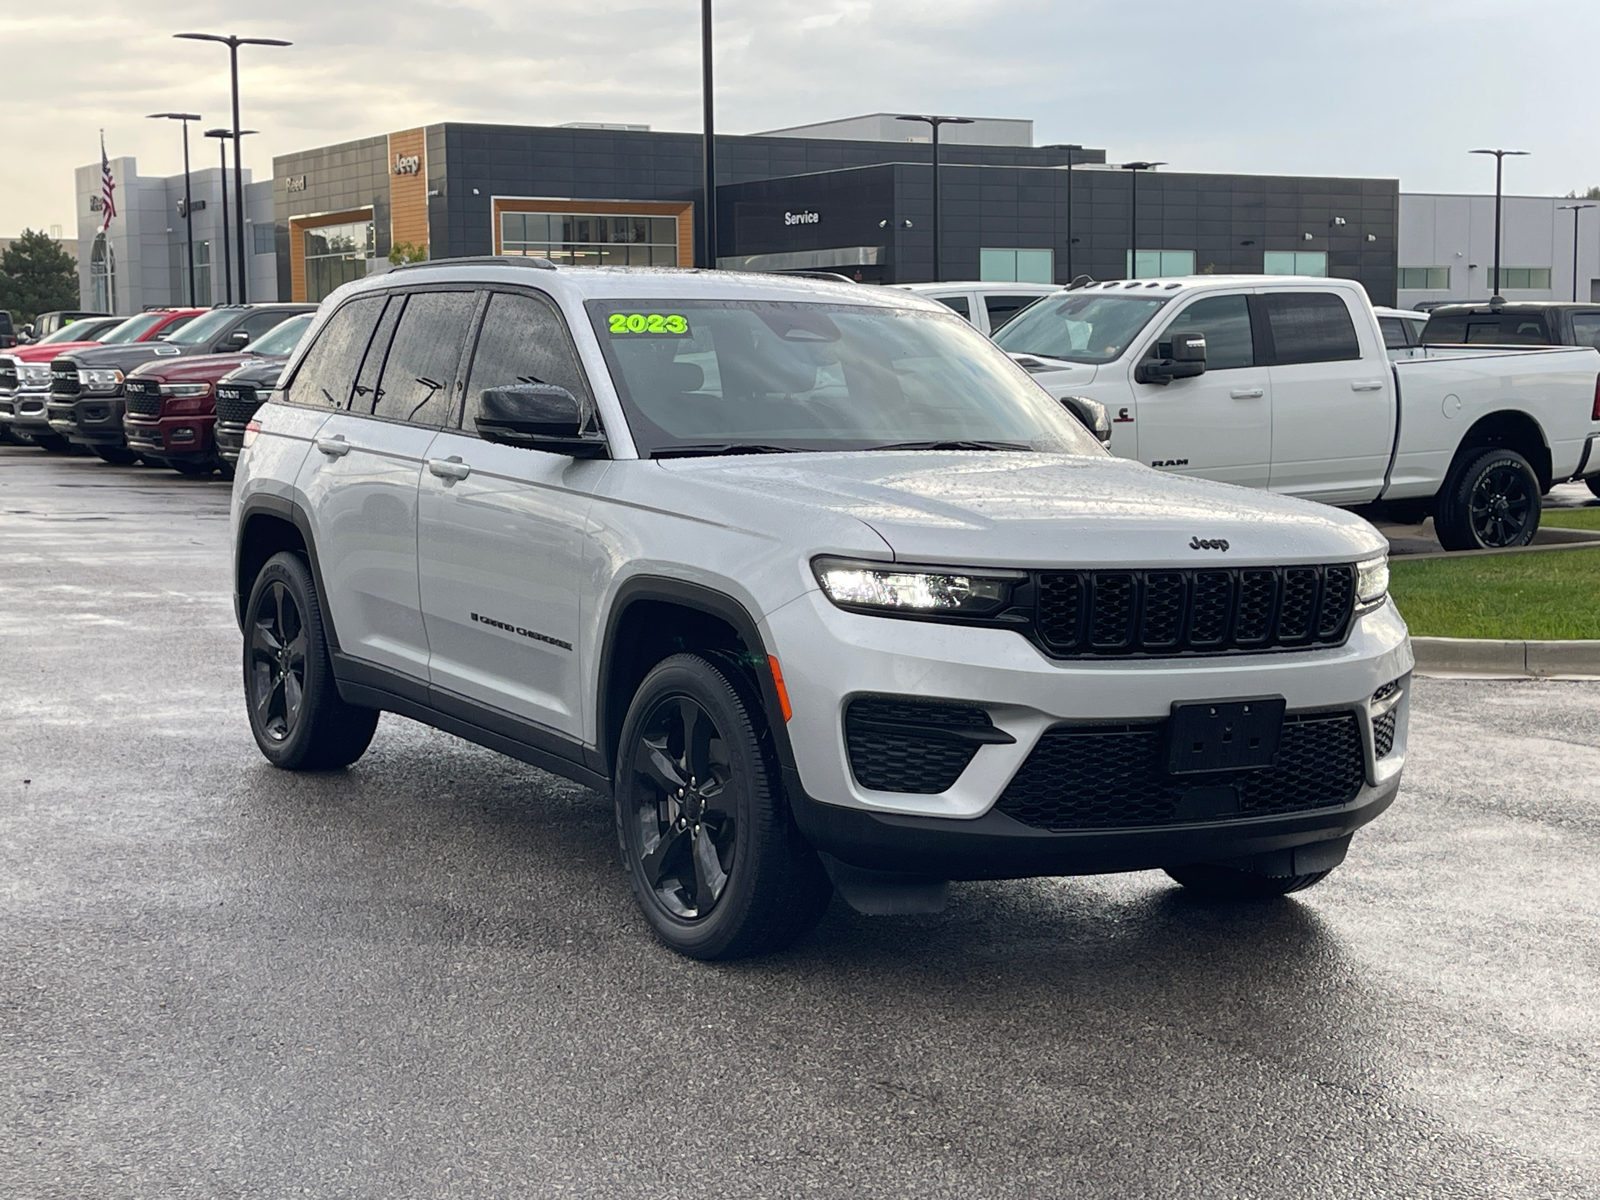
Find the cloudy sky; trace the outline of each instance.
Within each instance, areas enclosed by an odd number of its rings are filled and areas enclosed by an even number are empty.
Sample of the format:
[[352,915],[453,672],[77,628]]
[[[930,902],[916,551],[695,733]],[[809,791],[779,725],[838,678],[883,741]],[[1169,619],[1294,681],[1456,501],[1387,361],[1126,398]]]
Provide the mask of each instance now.
[[[1108,149],[1112,159],[1166,159],[1173,169],[1398,177],[1406,191],[1492,189],[1492,165],[1465,151],[1495,144],[1534,152],[1508,170],[1507,191],[1552,194],[1600,183],[1600,131],[1595,102],[1600,4],[1584,0],[1043,0],[717,0],[718,129],[733,134],[892,108],[1035,119],[1037,143],[1073,141]],[[626,121],[686,132],[699,130],[698,7],[692,0],[212,0],[130,0],[91,6],[0,0],[8,113],[0,178],[0,235],[73,222],[72,168],[96,160],[101,127],[111,155],[136,154],[142,174],[181,171],[177,126],[143,119],[145,113],[184,108],[220,125],[227,114],[226,50],[169,36],[190,30],[291,39],[293,47],[242,52],[243,123],[263,133],[247,142],[246,164],[265,177],[273,154],[444,120],[553,124],[571,121]]]

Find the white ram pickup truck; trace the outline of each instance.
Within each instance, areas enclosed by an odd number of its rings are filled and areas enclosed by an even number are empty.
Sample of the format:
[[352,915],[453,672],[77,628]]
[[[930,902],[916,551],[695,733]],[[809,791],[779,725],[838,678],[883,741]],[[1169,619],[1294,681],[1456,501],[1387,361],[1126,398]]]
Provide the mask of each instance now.
[[1389,363],[1377,317],[1360,283],[1326,278],[1204,276],[1093,284],[1034,305],[1001,330],[995,340],[1053,396],[1095,400],[1111,411],[1111,452],[1165,471],[1249,486],[1346,507],[1382,502],[1398,516],[1417,521],[1432,514],[1441,544],[1450,550],[1525,545],[1537,530],[1542,496],[1554,483],[1600,474],[1600,354],[1590,347],[1430,349],[1422,357]]

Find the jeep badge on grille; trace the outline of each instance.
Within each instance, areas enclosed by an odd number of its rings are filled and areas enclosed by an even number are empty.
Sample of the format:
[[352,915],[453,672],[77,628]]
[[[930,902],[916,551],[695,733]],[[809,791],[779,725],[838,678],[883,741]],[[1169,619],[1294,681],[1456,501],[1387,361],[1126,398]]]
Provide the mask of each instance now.
[[1189,547],[1196,550],[1219,550],[1225,553],[1229,548],[1229,542],[1225,539],[1202,539],[1197,536],[1192,538]]

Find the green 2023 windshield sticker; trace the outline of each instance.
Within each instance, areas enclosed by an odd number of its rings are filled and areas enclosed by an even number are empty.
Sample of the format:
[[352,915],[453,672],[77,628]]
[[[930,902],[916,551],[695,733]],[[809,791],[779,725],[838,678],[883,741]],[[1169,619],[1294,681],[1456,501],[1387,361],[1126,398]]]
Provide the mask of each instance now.
[[609,316],[609,333],[613,335],[632,336],[690,337],[689,323],[686,317],[680,314],[647,313],[614,313]]

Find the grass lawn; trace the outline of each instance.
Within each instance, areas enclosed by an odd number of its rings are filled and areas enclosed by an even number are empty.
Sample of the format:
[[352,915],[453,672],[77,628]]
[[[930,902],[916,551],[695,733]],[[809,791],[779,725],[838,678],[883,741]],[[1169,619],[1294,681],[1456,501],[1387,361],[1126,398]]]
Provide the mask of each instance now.
[[[1391,559],[1391,592],[1413,635],[1521,639],[1600,639],[1600,550],[1594,549],[1410,561]],[[1593,522],[1579,527],[1600,529],[1600,509],[1562,510],[1545,516],[1588,517]]]
[[1541,526],[1546,526],[1590,530],[1600,530],[1600,506],[1572,509],[1567,508],[1545,509],[1541,517]]

